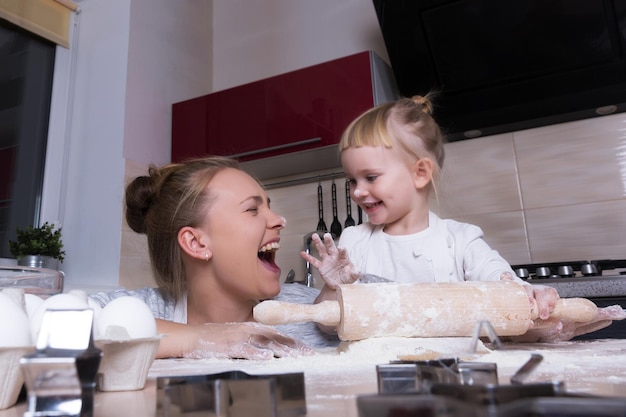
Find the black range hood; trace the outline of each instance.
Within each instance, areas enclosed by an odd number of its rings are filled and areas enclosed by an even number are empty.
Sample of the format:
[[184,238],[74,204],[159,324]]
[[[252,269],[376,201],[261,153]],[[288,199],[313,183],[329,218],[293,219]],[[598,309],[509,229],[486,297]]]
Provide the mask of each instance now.
[[373,0],[393,71],[401,94],[408,97],[437,90],[435,117],[446,132],[449,140],[453,141],[593,117],[608,113],[626,111],[626,0]]

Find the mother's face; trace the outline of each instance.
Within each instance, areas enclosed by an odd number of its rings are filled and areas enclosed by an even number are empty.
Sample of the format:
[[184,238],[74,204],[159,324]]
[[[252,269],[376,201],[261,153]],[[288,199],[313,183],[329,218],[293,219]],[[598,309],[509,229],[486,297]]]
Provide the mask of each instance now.
[[218,285],[232,296],[247,299],[263,299],[275,296],[280,290],[280,269],[275,263],[275,252],[279,247],[280,231],[284,226],[284,218],[270,210],[269,199],[266,193],[256,180],[244,172],[233,168],[226,168],[215,175],[209,184],[212,197],[206,217],[205,228],[210,241],[211,263]]

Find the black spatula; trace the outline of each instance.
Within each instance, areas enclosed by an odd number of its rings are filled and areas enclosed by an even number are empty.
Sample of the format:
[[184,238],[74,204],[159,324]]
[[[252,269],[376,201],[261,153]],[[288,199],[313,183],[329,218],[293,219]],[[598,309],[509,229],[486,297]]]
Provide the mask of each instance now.
[[340,237],[342,230],[342,226],[338,218],[337,202],[336,187],[335,181],[333,179],[331,187],[332,204],[333,216],[333,220],[331,224],[330,230],[334,237]]

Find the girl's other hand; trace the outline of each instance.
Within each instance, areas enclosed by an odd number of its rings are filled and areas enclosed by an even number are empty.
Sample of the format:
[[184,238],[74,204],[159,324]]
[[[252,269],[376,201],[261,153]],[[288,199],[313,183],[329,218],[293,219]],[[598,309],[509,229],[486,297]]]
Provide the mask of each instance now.
[[550,315],[554,310],[556,303],[559,298],[558,292],[552,287],[544,285],[533,285],[522,281],[518,278],[514,278],[512,274],[508,272],[505,272],[500,276],[500,280],[507,281],[516,281],[522,284],[529,298],[529,301],[532,309],[537,309],[537,317],[540,319],[545,320],[549,319]]
[[319,271],[321,277],[329,288],[334,289],[341,284],[351,284],[358,280],[360,275],[359,270],[351,263],[346,248],[337,247],[330,233],[325,233],[323,243],[318,234],[312,234],[312,241],[321,259],[318,259],[302,250],[301,257]]
[[527,285],[526,290],[530,299],[535,301],[537,306],[538,318],[544,320],[549,319],[550,315],[554,310],[556,303],[559,298],[558,292],[552,287],[544,285]]
[[554,318],[550,318],[546,320],[539,320],[537,324],[539,328],[534,328],[527,331],[524,335],[513,337],[510,339],[515,342],[537,342],[550,343],[569,340],[577,336],[597,331],[609,326],[615,320],[622,320],[626,318],[626,313],[622,307],[617,305],[602,308],[598,308],[597,316],[592,320],[587,322],[576,322],[561,320]]

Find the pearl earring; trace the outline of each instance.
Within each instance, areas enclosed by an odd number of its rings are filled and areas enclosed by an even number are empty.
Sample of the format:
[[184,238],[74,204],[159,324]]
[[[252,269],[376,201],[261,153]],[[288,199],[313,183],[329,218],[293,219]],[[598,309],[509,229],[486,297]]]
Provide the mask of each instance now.
[[205,252],[205,261],[209,262],[207,261],[209,261],[209,256],[208,252]]

